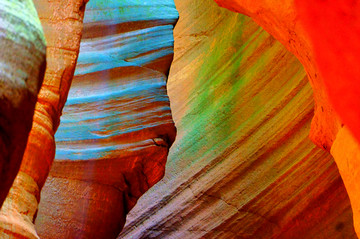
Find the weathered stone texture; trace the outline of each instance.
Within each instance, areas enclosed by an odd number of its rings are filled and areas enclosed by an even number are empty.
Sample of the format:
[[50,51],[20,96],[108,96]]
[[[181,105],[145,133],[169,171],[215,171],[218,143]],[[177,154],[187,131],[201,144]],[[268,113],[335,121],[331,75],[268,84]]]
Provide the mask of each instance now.
[[[33,126],[20,172],[0,213],[0,236],[6,238],[66,238],[231,238],[356,238],[352,222],[351,201],[354,212],[355,229],[359,229],[359,146],[351,132],[334,113],[340,107],[330,103],[338,96],[329,94],[334,89],[328,88],[323,66],[319,62],[327,62],[323,47],[334,46],[337,52],[342,49],[336,40],[320,47],[322,36],[329,37],[330,33],[321,27],[331,11],[324,6],[325,15],[317,15],[316,8],[322,5],[319,0],[313,6],[304,0],[302,5],[295,5],[295,1],[216,0],[220,5],[247,15],[251,18],[219,8],[213,0],[175,0],[181,17],[175,31],[175,58],[169,79],[168,87],[174,119],[179,130],[177,139],[170,152],[164,179],[156,184],[164,175],[167,156],[175,137],[175,129],[171,114],[166,82],[173,55],[173,31],[178,15],[173,0],[111,0],[107,1],[93,0],[88,4],[84,20],[84,32],[81,40],[82,26],[86,0],[40,0],[35,1],[48,43],[48,65],[36,108]],[[348,8],[349,1],[344,1],[340,12],[347,14],[358,9],[358,5]],[[350,196],[350,201],[333,159],[327,151],[331,150]],[[356,67],[347,61],[348,52],[344,51],[340,58],[346,66]],[[329,62],[334,68],[334,76],[354,76],[343,72]],[[344,28],[344,38],[349,37],[349,47],[357,40],[348,36],[348,28]],[[54,137],[68,95],[59,129],[56,134],[56,156]],[[355,100],[358,95],[355,87],[348,92]],[[28,87],[32,96],[37,92],[33,83]],[[118,236],[131,209],[124,231]],[[316,147],[308,138],[309,130],[311,139],[325,151]],[[344,23],[341,16],[335,30]],[[69,90],[77,61],[75,77]]]
[[[175,41],[175,55],[169,78],[168,88],[174,120],[178,130],[177,138],[170,152],[164,179],[147,192],[128,215],[127,224],[119,238],[347,238],[356,238],[352,222],[352,214],[348,197],[334,161],[328,153],[315,146],[308,138],[314,107],[312,90],[301,64],[288,50],[249,18],[218,7],[212,0],[205,1],[175,0],[180,17],[174,31]],[[331,131],[324,139],[324,142],[332,137]]]
[[31,0],[2,0],[0,3],[0,108],[0,208],[4,200],[19,169],[32,123],[32,119],[37,96],[42,82],[46,63],[45,58],[45,40],[43,31],[35,9]]
[[79,238],[116,238],[124,225],[126,215],[140,196],[163,177],[168,151],[175,137],[175,130],[166,89],[167,76],[173,56],[173,27],[177,20],[178,16],[173,0],[148,1],[102,1],[92,0],[87,4],[84,21],[84,31],[75,75],[59,128],[55,136],[57,149],[54,163],[43,190],[36,223],[36,228],[41,238],[71,238],[75,235]]
[[[33,119],[33,123],[18,176],[1,210],[1,226],[3,231],[0,237],[20,238],[18,237],[33,238],[37,238],[33,223],[36,215],[41,189],[46,179],[55,155],[55,149],[54,134],[59,124],[59,120],[70,86],[74,71],[79,50],[82,28],[82,21],[84,14],[86,0],[53,0],[49,1],[35,0],[34,3],[44,30],[47,46],[46,50],[47,54],[47,64],[44,79],[38,97],[35,108],[35,113]],[[9,216],[16,224],[10,223],[10,228],[7,228]]]
[[[333,151],[335,160],[338,165],[349,164],[347,168],[342,167],[340,171],[350,197],[354,214],[355,229],[360,236],[360,213],[358,209],[360,205],[359,195],[360,191],[353,187],[354,181],[360,181],[360,175],[356,176],[357,155],[352,147],[355,143],[353,136],[360,142],[360,129],[359,125],[360,117],[360,92],[359,79],[360,70],[358,66],[360,61],[360,49],[359,45],[360,39],[360,2],[348,0],[344,1],[299,0],[283,1],[215,0],[220,5],[249,16],[277,39],[299,59],[306,71],[314,92],[315,108],[315,113],[310,134],[311,139],[319,146],[330,152],[332,144],[335,140],[340,144],[337,134],[339,130],[344,131],[344,125],[347,129],[346,134],[342,133],[340,137],[346,142],[351,142],[348,149],[345,143],[340,151],[344,154],[344,158],[337,152],[339,148]],[[348,156],[353,153],[353,157]]]

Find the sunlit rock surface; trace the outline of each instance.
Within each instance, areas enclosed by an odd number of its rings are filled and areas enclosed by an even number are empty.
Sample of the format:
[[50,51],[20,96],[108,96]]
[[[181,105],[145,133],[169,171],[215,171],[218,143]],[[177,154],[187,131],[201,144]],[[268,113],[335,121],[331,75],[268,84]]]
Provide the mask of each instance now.
[[[356,141],[360,143],[360,92],[359,79],[360,70],[358,66],[360,62],[360,49],[359,45],[360,39],[360,2],[348,0],[326,1],[318,0],[314,1],[302,0],[283,1],[215,0],[220,5],[230,9],[250,16],[276,38],[300,60],[307,73],[314,92],[315,108],[315,114],[310,135],[313,141],[321,147],[329,151],[335,140],[344,148],[331,149],[337,164],[342,168],[341,173],[353,207],[355,229],[360,236],[360,191],[353,185],[355,181],[360,181],[357,165],[358,153],[352,149]],[[339,130],[343,132],[340,137],[345,142],[351,142],[348,147],[337,138]],[[342,167],[345,163],[349,167]]]
[[45,58],[45,40],[43,31],[34,6],[32,0],[2,0],[0,3],[0,113],[0,208],[5,199],[19,169],[32,123],[32,119],[37,96],[42,82],[46,63]]
[[[86,1],[82,0],[35,0],[34,3],[44,30],[47,46],[46,50],[47,56],[47,64],[43,83],[40,90],[36,104],[32,127],[20,169],[20,171],[0,212],[0,227],[2,231],[0,238],[38,238],[33,223],[37,213],[37,209],[40,198],[40,191],[45,181],[50,169],[55,153],[55,149],[54,134],[59,124],[59,119],[69,90],[75,67],[79,49],[82,29],[82,22]],[[17,11],[22,11],[27,8],[25,6]]]
[[344,0],[327,1],[315,0],[317,1],[307,0],[304,1],[296,0],[296,8],[299,13],[299,19],[310,39],[315,57],[315,64],[318,69],[326,87],[330,102],[343,122],[350,130],[359,143],[360,141],[360,129],[359,125],[360,119],[360,70],[359,66],[360,60],[360,1]]
[[116,238],[124,225],[126,215],[142,194],[163,177],[168,151],[175,137],[175,130],[166,89],[167,76],[173,56],[173,27],[177,20],[178,16],[173,0],[148,1],[108,1],[92,0],[87,4],[84,21],[84,29],[78,62],[74,78],[58,131],[55,136],[57,149],[54,163],[41,195],[41,201],[36,222],[36,228],[41,238],[75,238]]
[[358,236],[360,236],[360,168],[360,129],[359,125],[360,119],[360,79],[359,81],[360,70],[359,66],[360,62],[360,1],[297,1],[297,8],[301,17],[300,19],[308,33],[312,43],[317,66],[323,78],[329,97],[330,101],[343,121],[345,126],[341,128],[334,141],[334,145],[331,149],[331,153],[334,157],[349,195],[354,215],[354,225]]
[[[352,214],[348,197],[336,166],[331,156],[313,144],[309,139],[310,124],[314,109],[312,90],[302,65],[288,50],[249,18],[220,8],[211,0],[176,0],[176,5],[180,15],[180,19],[175,29],[175,56],[169,79],[168,88],[173,115],[178,131],[177,138],[170,152],[164,179],[147,192],[128,215],[127,224],[119,238],[356,238],[352,223]],[[317,131],[322,143],[330,145],[335,135],[330,129],[322,135]],[[321,120],[327,119],[330,125],[338,120],[333,118],[332,109],[324,108],[325,116]],[[319,92],[317,98],[322,99],[323,93]]]
[[[323,39],[316,34],[328,36],[328,32],[310,25],[327,23],[327,14],[318,16],[312,12],[320,3],[308,6],[304,2],[302,15],[311,14],[304,26],[295,22],[298,18],[292,1],[225,1],[217,0],[228,8],[248,14],[281,42],[276,40],[247,17],[218,8],[212,0],[176,0],[181,19],[175,33],[176,44],[175,59],[169,82],[169,92],[175,120],[179,130],[178,138],[171,151],[164,180],[144,195],[127,218],[128,223],[119,238],[356,238],[349,201],[336,166],[328,153],[314,146],[308,138],[314,107],[311,85],[314,90],[315,116],[311,124],[311,138],[320,146],[334,155],[353,204],[355,223],[357,228],[359,192],[358,176],[359,146],[347,125],[343,126],[335,114],[324,83],[322,69],[317,63],[326,51],[314,52],[312,47]],[[91,1],[87,10],[80,55],[74,80],[60,128],[56,136],[57,145],[56,159],[42,193],[40,208],[37,212],[41,189],[49,172],[55,153],[54,136],[69,89],[76,63],[82,28],[82,21],[86,0],[37,0],[36,4],[48,42],[48,64],[45,79],[36,108],[33,127],[21,169],[0,214],[0,238],[116,238],[125,223],[125,217],[141,195],[162,178],[168,152],[175,135],[166,89],[167,76],[173,53],[172,29],[178,17],[173,1]],[[349,23],[356,18],[357,5],[345,0],[339,15],[340,21],[354,11]],[[298,57],[308,74],[310,85],[300,63],[282,44]],[[357,46],[344,27],[349,46]],[[308,38],[305,25],[315,31]],[[349,94],[356,99],[357,91],[355,86]],[[341,71],[335,74],[344,77]],[[33,224],[36,218],[36,232]]]
[[318,68],[315,63],[315,56],[312,50],[312,45],[306,30],[300,22],[298,14],[295,7],[295,0],[286,1],[260,0],[256,1],[246,0],[215,0],[221,7],[225,7],[233,11],[250,16],[252,19],[279,41],[291,52],[297,57],[307,73],[309,81],[313,89],[314,99],[315,102],[314,115],[311,126],[310,137],[318,146],[330,151],[331,146],[341,125],[340,121],[336,115],[332,105],[329,102],[329,98],[327,93]]

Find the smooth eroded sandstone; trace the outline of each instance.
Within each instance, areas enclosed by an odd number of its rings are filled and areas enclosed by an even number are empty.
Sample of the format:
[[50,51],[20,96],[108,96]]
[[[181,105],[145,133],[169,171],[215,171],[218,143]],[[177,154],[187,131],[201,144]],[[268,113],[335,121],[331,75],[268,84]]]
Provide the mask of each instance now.
[[[302,65],[287,49],[248,17],[218,7],[213,0],[177,0],[176,4],[180,17],[174,31],[175,43],[174,60],[169,77],[168,89],[173,115],[178,131],[177,138],[170,152],[164,179],[147,192],[128,215],[127,224],[118,238],[289,238],[356,238],[352,222],[352,214],[349,200],[335,163],[329,154],[315,146],[308,138],[314,107],[312,90]],[[324,142],[333,137],[330,131]]]
[[163,177],[168,151],[175,137],[175,130],[166,89],[167,76],[173,56],[173,27],[177,20],[178,14],[172,0],[148,1],[109,1],[91,0],[86,7],[83,35],[75,75],[63,113],[60,126],[55,136],[57,149],[54,163],[43,190],[36,223],[36,228],[41,238],[83,238],[116,238],[125,223],[125,217],[140,196]]
[[[44,79],[38,97],[36,104],[32,127],[25,151],[23,160],[20,167],[20,171],[0,212],[1,219],[0,224],[3,230],[1,237],[19,238],[38,238],[33,225],[36,216],[38,204],[40,199],[40,193],[48,174],[55,155],[55,147],[54,134],[58,126],[62,109],[65,103],[73,75],[79,50],[82,28],[82,21],[84,14],[86,0],[35,0],[34,3],[44,30],[45,36],[47,43],[47,64]],[[11,218],[10,226],[8,219]]]
[[[359,125],[360,115],[360,90],[358,77],[360,73],[359,62],[360,49],[359,45],[360,39],[360,2],[348,0],[326,1],[318,0],[314,1],[304,0],[278,1],[224,0],[215,0],[219,5],[249,16],[278,40],[299,59],[306,71],[314,92],[315,110],[310,137],[318,145],[329,152],[335,139],[339,141],[337,133],[345,125],[358,142],[360,142],[360,129]],[[347,152],[347,147],[344,143],[344,159],[338,154],[334,158],[339,166],[348,160],[345,156],[353,153],[350,144]],[[358,169],[349,167],[340,171],[345,184],[348,185],[352,182],[346,182],[353,171]],[[359,207],[360,200],[351,199],[355,219],[360,217]],[[356,188],[347,187],[349,195],[355,195],[359,193]],[[349,164],[356,166],[356,153],[350,161],[355,161]],[[355,221],[356,231],[360,232],[360,224]],[[360,176],[356,179],[360,180]]]
[[36,100],[43,78],[46,63],[45,58],[45,40],[42,28],[32,1],[30,0],[2,0],[0,3],[0,108],[0,208],[5,199],[19,169],[21,161],[23,156],[32,122]]
[[329,102],[329,97],[326,91],[323,81],[316,63],[315,56],[312,46],[311,40],[308,36],[307,31],[299,21],[298,13],[296,9],[294,0],[288,1],[269,1],[263,0],[259,1],[243,0],[215,0],[221,7],[225,7],[236,12],[247,15],[279,41],[291,52],[297,57],[303,66],[307,74],[308,78],[313,90],[315,104],[314,115],[311,126],[310,137],[314,143],[328,151],[329,151],[339,129],[341,123],[336,114],[333,107]]
[[359,182],[360,166],[360,148],[359,144],[355,138],[347,127],[342,127],[337,136],[331,149],[331,153],[336,161],[340,173],[342,177],[350,199],[353,211],[354,217],[354,223],[355,229],[358,235],[360,234],[360,202],[360,186]]

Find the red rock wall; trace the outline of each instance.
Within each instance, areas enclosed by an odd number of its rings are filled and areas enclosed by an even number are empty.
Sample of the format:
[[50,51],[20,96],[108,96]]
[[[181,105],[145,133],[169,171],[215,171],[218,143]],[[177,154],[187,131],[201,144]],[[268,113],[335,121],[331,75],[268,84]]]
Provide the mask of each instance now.
[[54,134],[59,124],[59,119],[68,94],[75,67],[78,54],[82,29],[82,20],[84,15],[85,5],[85,0],[59,0],[49,1],[35,0],[34,3],[43,27],[47,44],[47,65],[43,83],[40,90],[35,108],[33,123],[19,173],[1,210],[1,224],[2,232],[1,237],[20,238],[38,238],[33,223],[35,219],[40,198],[40,192],[48,175],[50,168],[54,158],[55,150]]
[[31,0],[17,1],[19,0],[10,1],[4,0],[0,2],[0,46],[1,50],[0,57],[0,207],[5,199],[19,169],[21,161],[25,148],[32,122],[36,100],[43,78],[44,70],[46,64],[45,59],[45,40],[37,14],[33,4]]
[[330,102],[343,122],[350,130],[357,140],[360,142],[360,129],[359,125],[360,117],[360,89],[358,76],[360,72],[359,64],[360,60],[360,2],[347,0],[343,1],[299,1],[295,1],[297,10],[299,15],[299,21],[303,26],[310,40],[315,60],[314,64],[318,69],[323,80]]
[[[238,1],[216,0],[220,5],[235,11],[247,14],[288,48],[302,63],[307,73],[314,92],[315,108],[315,114],[310,135],[314,142],[329,151],[334,140],[338,141],[338,145],[342,144],[337,137],[338,130],[342,131],[341,138],[346,142],[351,142],[349,148],[331,149],[337,163],[342,170],[340,171],[352,203],[354,215],[355,230],[360,234],[360,214],[358,209],[360,205],[360,192],[354,185],[354,181],[359,181],[360,179],[357,175],[356,161],[357,155],[352,147],[356,142],[353,137],[360,141],[360,129],[358,125],[360,117],[360,98],[358,82],[359,69],[358,64],[360,60],[359,56],[360,50],[358,43],[360,39],[359,11],[360,5],[359,1]],[[344,169],[343,164],[350,165]],[[352,153],[354,157],[349,157]]]
[[[169,78],[168,89],[174,118],[178,131],[177,138],[170,152],[164,179],[143,196],[127,218],[127,224],[118,238],[356,238],[353,226],[350,203],[336,165],[330,154],[315,146],[308,138],[312,119],[314,115],[314,96],[316,100],[315,119],[312,124],[312,135],[322,147],[328,150],[335,137],[339,124],[327,102],[325,92],[315,80],[311,79],[312,85],[320,88],[313,97],[311,86],[302,65],[287,49],[248,17],[219,8],[213,1],[175,1],[180,17],[174,32],[175,40],[175,55]],[[281,42],[291,42],[289,49],[297,50],[295,42],[301,37],[288,30]],[[274,35],[286,28],[281,25],[277,28],[277,14],[267,13],[268,27],[275,25]],[[273,3],[273,7],[284,15],[291,14],[286,3]],[[313,62],[305,53],[303,61],[311,68]],[[259,6],[259,12],[265,11],[269,5]],[[259,1],[238,1],[251,4]],[[318,77],[315,70],[311,77]]]
[[297,1],[296,7],[299,12],[300,20],[307,32],[312,44],[316,62],[315,63],[324,82],[325,88],[329,97],[329,101],[343,122],[345,126],[341,128],[335,139],[331,152],[335,159],[349,195],[354,215],[354,224],[357,234],[360,235],[360,189],[358,185],[360,178],[359,174],[360,132],[359,122],[360,120],[360,93],[359,80],[360,68],[358,67],[360,62],[360,49],[359,45],[360,39],[360,1]]
[[[311,123],[311,137],[314,142],[334,156],[348,191],[354,212],[355,229],[359,228],[358,220],[359,190],[357,182],[359,153],[355,124],[357,104],[348,100],[356,100],[357,93],[353,78],[357,69],[343,67],[356,63],[357,39],[348,32],[357,33],[356,6],[346,0],[334,17],[327,5],[288,2],[254,1],[217,1],[221,5],[248,15],[275,37],[277,41],[249,18],[217,7],[212,0],[200,1],[176,1],[181,18],[175,32],[175,59],[169,79],[169,93],[175,121],[179,131],[177,140],[170,152],[165,178],[142,197],[128,217],[127,225],[119,238],[355,238],[349,199],[333,159],[328,153],[314,146],[308,138]],[[48,43],[48,63],[44,83],[37,103],[33,126],[21,169],[0,214],[2,237],[19,238],[79,238],[115,238],[123,227],[126,215],[141,195],[162,178],[169,148],[174,140],[175,132],[166,91],[167,74],[172,57],[172,28],[178,16],[172,1],[159,1],[143,2],[131,7],[120,1],[93,1],[88,6],[80,55],[74,80],[56,138],[57,146],[56,159],[49,175],[49,170],[55,154],[54,136],[68,93],[77,58],[85,6],[85,1],[35,1]],[[323,24],[339,17],[334,31],[342,33],[322,46],[321,40],[332,35]],[[340,90],[349,89],[349,97],[334,104]],[[332,76],[349,78],[340,88],[334,87],[337,78]],[[341,57],[328,56],[328,48],[334,49]],[[354,51],[340,51],[343,41]],[[308,79],[301,65],[284,46],[298,57],[306,70]],[[41,189],[48,174],[48,178],[42,191],[39,213],[37,209]],[[316,15],[320,5],[325,9],[323,15]],[[346,22],[348,28],[340,28]],[[335,114],[336,109],[342,121]],[[36,218],[36,232],[33,224]]]

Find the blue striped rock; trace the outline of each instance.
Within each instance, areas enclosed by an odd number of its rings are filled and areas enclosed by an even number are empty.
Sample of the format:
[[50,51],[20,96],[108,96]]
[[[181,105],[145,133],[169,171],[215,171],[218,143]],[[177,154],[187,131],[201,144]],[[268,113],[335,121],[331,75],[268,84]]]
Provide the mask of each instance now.
[[75,74],[58,130],[55,136],[56,142],[56,157],[49,176],[42,192],[38,216],[36,220],[36,228],[41,238],[71,238],[75,235],[79,238],[116,238],[124,225],[126,215],[140,196],[163,177],[169,148],[175,139],[175,129],[171,114],[166,87],[167,77],[173,56],[173,29],[178,17],[173,0],[151,1],[128,0],[124,1],[109,1],[91,0],[86,7],[83,36]]

